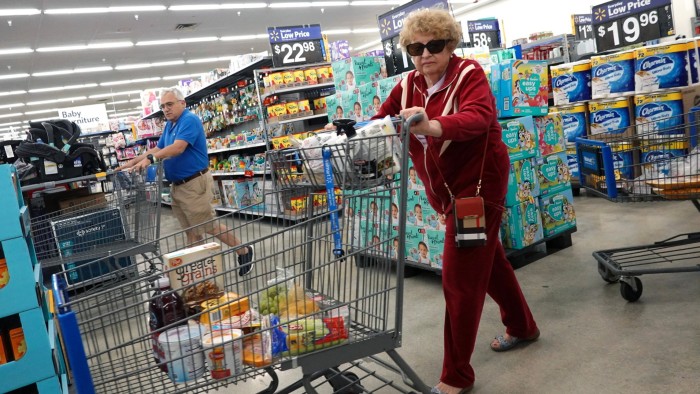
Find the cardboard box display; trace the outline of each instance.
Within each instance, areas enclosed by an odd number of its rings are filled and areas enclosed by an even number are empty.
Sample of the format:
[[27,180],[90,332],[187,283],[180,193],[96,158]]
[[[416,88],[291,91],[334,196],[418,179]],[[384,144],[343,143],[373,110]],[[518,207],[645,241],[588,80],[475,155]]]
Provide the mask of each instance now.
[[536,159],[537,163],[537,174],[540,191],[540,196],[559,192],[571,187],[571,175],[568,164],[566,152],[560,152],[555,154]]
[[341,101],[341,105],[343,109],[345,119],[346,118],[355,120],[359,122],[364,120],[362,114],[361,105],[359,102],[359,93],[358,89],[355,89],[351,91],[344,91],[340,93]]
[[525,202],[532,201],[539,195],[540,191],[539,184],[536,173],[536,168],[534,160],[529,158],[515,161],[511,163],[508,181],[508,188],[506,198],[506,206],[514,206]]
[[223,206],[230,208],[240,208],[237,204],[238,200],[236,193],[237,190],[235,186],[235,180],[226,179],[221,181],[222,191],[221,196],[222,194]]
[[339,119],[345,118],[344,111],[342,106],[342,102],[340,93],[336,93],[325,97],[325,101],[329,120],[329,122]]
[[544,157],[556,153],[566,151],[566,141],[563,126],[563,120],[561,114],[557,112],[553,112],[541,117],[534,118],[536,132],[538,139],[538,157]]
[[549,77],[547,61],[525,60],[509,60],[493,65],[491,70],[492,86],[497,103],[498,118],[506,118],[530,115],[535,116],[547,115],[548,109],[548,94]]
[[539,201],[542,218],[543,231],[544,237],[550,237],[576,226],[576,217],[573,205],[573,193],[570,188],[559,193],[540,197]]
[[[426,245],[425,240],[425,235],[426,231],[424,228],[411,225],[407,225],[406,230],[406,236],[405,245],[406,249],[405,254],[407,259],[416,263],[421,263],[421,256],[420,251],[422,247],[421,244]],[[429,264],[428,260],[423,259],[423,264]]]
[[367,83],[359,86],[358,90],[359,94],[359,99],[362,109],[362,115],[365,120],[370,120],[372,116],[377,114],[381,106],[381,102],[378,95],[378,82],[373,82],[371,83]]
[[426,242],[429,252],[429,259],[431,267],[436,268],[442,268],[443,258],[443,252],[445,240],[445,231],[427,230],[426,235],[427,242]]
[[214,242],[184,249],[174,252],[168,253],[163,256],[172,289],[178,290],[186,303],[198,303],[209,298],[219,297],[223,295],[224,287],[223,268],[221,254],[221,244]]
[[359,86],[363,84],[372,82],[380,79],[381,75],[381,69],[383,62],[383,58],[377,57],[353,57],[332,62],[331,66],[333,73],[333,79],[337,91],[352,91]]
[[501,230],[501,235],[504,247],[512,249],[521,249],[531,245],[543,239],[543,231],[542,220],[537,202],[533,200],[507,208],[504,212]]
[[532,116],[523,117],[507,120],[503,120],[499,122],[502,128],[502,141],[506,144],[511,161],[520,160],[537,156],[538,148],[534,122]]

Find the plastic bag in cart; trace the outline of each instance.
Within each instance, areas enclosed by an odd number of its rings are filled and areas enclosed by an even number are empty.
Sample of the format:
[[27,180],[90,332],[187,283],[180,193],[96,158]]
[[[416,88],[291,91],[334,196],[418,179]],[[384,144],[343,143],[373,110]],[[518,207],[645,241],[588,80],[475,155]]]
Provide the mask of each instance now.
[[[401,144],[393,124],[391,117],[387,116],[385,118],[375,120],[371,122],[357,131],[350,144],[352,148],[352,160],[355,174],[362,178],[372,179],[381,176],[387,176],[400,172],[400,160],[398,154],[401,148]],[[394,137],[392,138],[378,138],[380,137]]]

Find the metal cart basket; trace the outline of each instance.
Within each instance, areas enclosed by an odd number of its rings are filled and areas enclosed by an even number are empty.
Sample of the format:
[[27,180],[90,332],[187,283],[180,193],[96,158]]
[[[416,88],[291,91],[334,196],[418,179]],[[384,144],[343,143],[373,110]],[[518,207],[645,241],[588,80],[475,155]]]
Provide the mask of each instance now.
[[[588,193],[606,198],[614,202],[637,202],[683,200],[691,200],[700,212],[700,149],[697,142],[700,112],[692,112],[678,116],[663,116],[659,119],[639,122],[634,126],[577,139],[577,150],[582,185]],[[690,272],[700,271],[700,233],[678,235],[653,244],[597,251],[592,254],[598,263],[598,270],[602,278],[609,283],[620,282],[621,297],[631,302],[640,299],[643,287],[639,276],[647,274]],[[658,107],[662,109],[664,104],[658,103]]]
[[[203,392],[255,378],[269,379],[268,388],[262,392],[317,392],[321,384],[339,393],[386,392],[387,388],[404,392],[430,392],[396,350],[402,344],[403,264],[378,264],[359,269],[352,262],[357,253],[371,253],[387,259],[395,241],[404,243],[405,219],[398,222],[396,229],[376,229],[372,253],[352,245],[342,208],[363,203],[360,201],[369,196],[379,201],[406,189],[406,177],[397,176],[407,163],[407,144],[400,143],[409,127],[394,120],[400,132],[349,139],[337,145],[322,147],[324,155],[314,156],[317,152],[297,148],[297,154],[287,156],[312,166],[314,172],[323,167],[327,190],[320,194],[310,194],[306,200],[307,218],[293,224],[264,218],[280,212],[265,212],[276,205],[272,203],[284,190],[265,193],[264,203],[155,240],[160,250],[155,257],[140,257],[137,264],[141,275],[97,291],[84,292],[79,287],[67,292],[63,283],[63,274],[53,275],[57,314],[78,393]],[[160,277],[168,276],[173,290],[166,290],[166,294],[179,293],[185,304],[185,318],[156,329],[148,323],[154,320],[149,304],[158,300],[150,283]],[[383,146],[399,160],[391,168],[373,165],[352,173],[350,163],[372,157],[360,156],[365,148]],[[301,369],[302,378],[296,383],[280,390],[276,370]],[[248,273],[240,269],[238,255],[251,246],[255,251],[252,270]],[[291,167],[278,156],[269,158],[272,168]],[[205,255],[193,256],[182,251],[194,247],[208,250]],[[220,241],[230,241],[231,235],[241,239],[243,243],[232,247]],[[377,366],[391,373],[391,378],[375,371]],[[312,160],[324,160],[324,165],[314,168]],[[212,342],[211,337],[224,335],[228,339]],[[403,247],[396,249],[399,261],[403,260]],[[160,270],[153,272],[149,268],[156,265]]]

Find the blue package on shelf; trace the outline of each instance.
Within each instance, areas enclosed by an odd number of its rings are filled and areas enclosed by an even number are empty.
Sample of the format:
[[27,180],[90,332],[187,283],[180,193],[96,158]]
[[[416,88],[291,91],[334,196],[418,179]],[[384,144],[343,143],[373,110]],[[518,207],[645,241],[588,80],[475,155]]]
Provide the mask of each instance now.
[[83,252],[89,251],[99,246],[126,240],[125,231],[120,209],[116,208],[108,208],[71,218],[56,220],[51,222],[53,233],[61,256],[65,258]]
[[21,312],[37,307],[38,303],[34,287],[35,283],[34,279],[32,258],[29,254],[27,240],[23,238],[15,238],[8,240],[2,241],[2,248],[5,255],[8,279],[4,287],[0,288],[0,317],[2,317]]

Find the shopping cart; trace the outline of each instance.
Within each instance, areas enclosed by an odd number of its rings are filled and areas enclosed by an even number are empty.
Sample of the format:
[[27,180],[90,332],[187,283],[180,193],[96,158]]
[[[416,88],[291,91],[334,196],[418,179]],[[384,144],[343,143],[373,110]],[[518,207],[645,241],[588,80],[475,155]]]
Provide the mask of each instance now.
[[[700,150],[697,139],[700,125],[699,113],[692,112],[687,114],[642,123],[610,132],[577,139],[577,150],[582,186],[591,194],[601,196],[615,202],[637,202],[683,200],[691,200],[700,212]],[[621,297],[631,302],[639,300],[643,289],[639,276],[647,274],[693,272],[700,271],[700,233],[689,233],[675,236],[652,244],[597,251],[592,254],[598,263],[598,270],[602,278],[609,283],[620,282]]]
[[[121,172],[89,176],[67,180],[72,183],[105,180],[113,187],[111,192],[93,195],[89,200],[54,211],[31,217],[31,234],[38,260],[45,271],[64,271],[66,283],[70,286],[84,282],[95,285],[114,278],[114,272],[124,273],[125,269],[133,266],[132,259],[135,254],[155,253],[157,245],[154,241],[159,238],[160,218],[160,194],[162,170],[159,166],[154,166],[147,172]],[[32,185],[22,190],[27,191],[54,187],[57,183],[53,182],[48,184]],[[100,265],[87,265],[89,261],[109,257]]]
[[[378,228],[373,246],[362,248],[352,243],[347,217],[340,214],[343,207],[363,205],[368,197],[380,202],[399,195],[405,213],[406,178],[397,176],[401,168],[406,168],[408,146],[400,141],[413,120],[389,122],[401,132],[368,137],[357,136],[336,145],[296,150],[296,154],[279,155],[272,151],[268,159],[272,169],[290,168],[293,162],[309,169],[304,175],[296,169],[293,177],[279,180],[280,172],[273,172],[280,185],[303,189],[312,186],[327,187],[325,175],[332,179],[332,188],[318,194],[311,192],[305,201],[306,218],[291,224],[284,219],[286,211],[278,211],[276,201],[289,195],[284,188],[265,193],[265,202],[158,239],[159,255],[138,260],[139,271],[150,273],[85,295],[78,288],[69,298],[61,274],[53,275],[57,312],[78,393],[203,392],[253,379],[267,383],[266,393],[319,392],[355,393],[392,391],[429,393],[429,389],[396,351],[402,339],[403,264],[377,264],[360,269],[350,262],[360,253],[369,253],[388,259],[396,239],[400,245],[396,251],[399,261],[403,261],[405,220],[400,220],[395,228]],[[150,313],[149,303],[158,300],[150,283],[162,276],[169,277],[174,290],[183,297],[187,317],[152,330],[148,323],[159,317]],[[238,252],[253,246],[255,253],[253,269],[245,277],[239,274]],[[278,370],[301,370],[301,380],[279,391]],[[211,252],[189,260],[172,254],[197,245]],[[376,159],[391,156],[399,160],[393,166],[376,165]],[[219,241],[234,235],[244,243],[230,247]],[[159,273],[147,270],[154,265],[162,268]],[[214,336],[227,338],[214,341]]]

